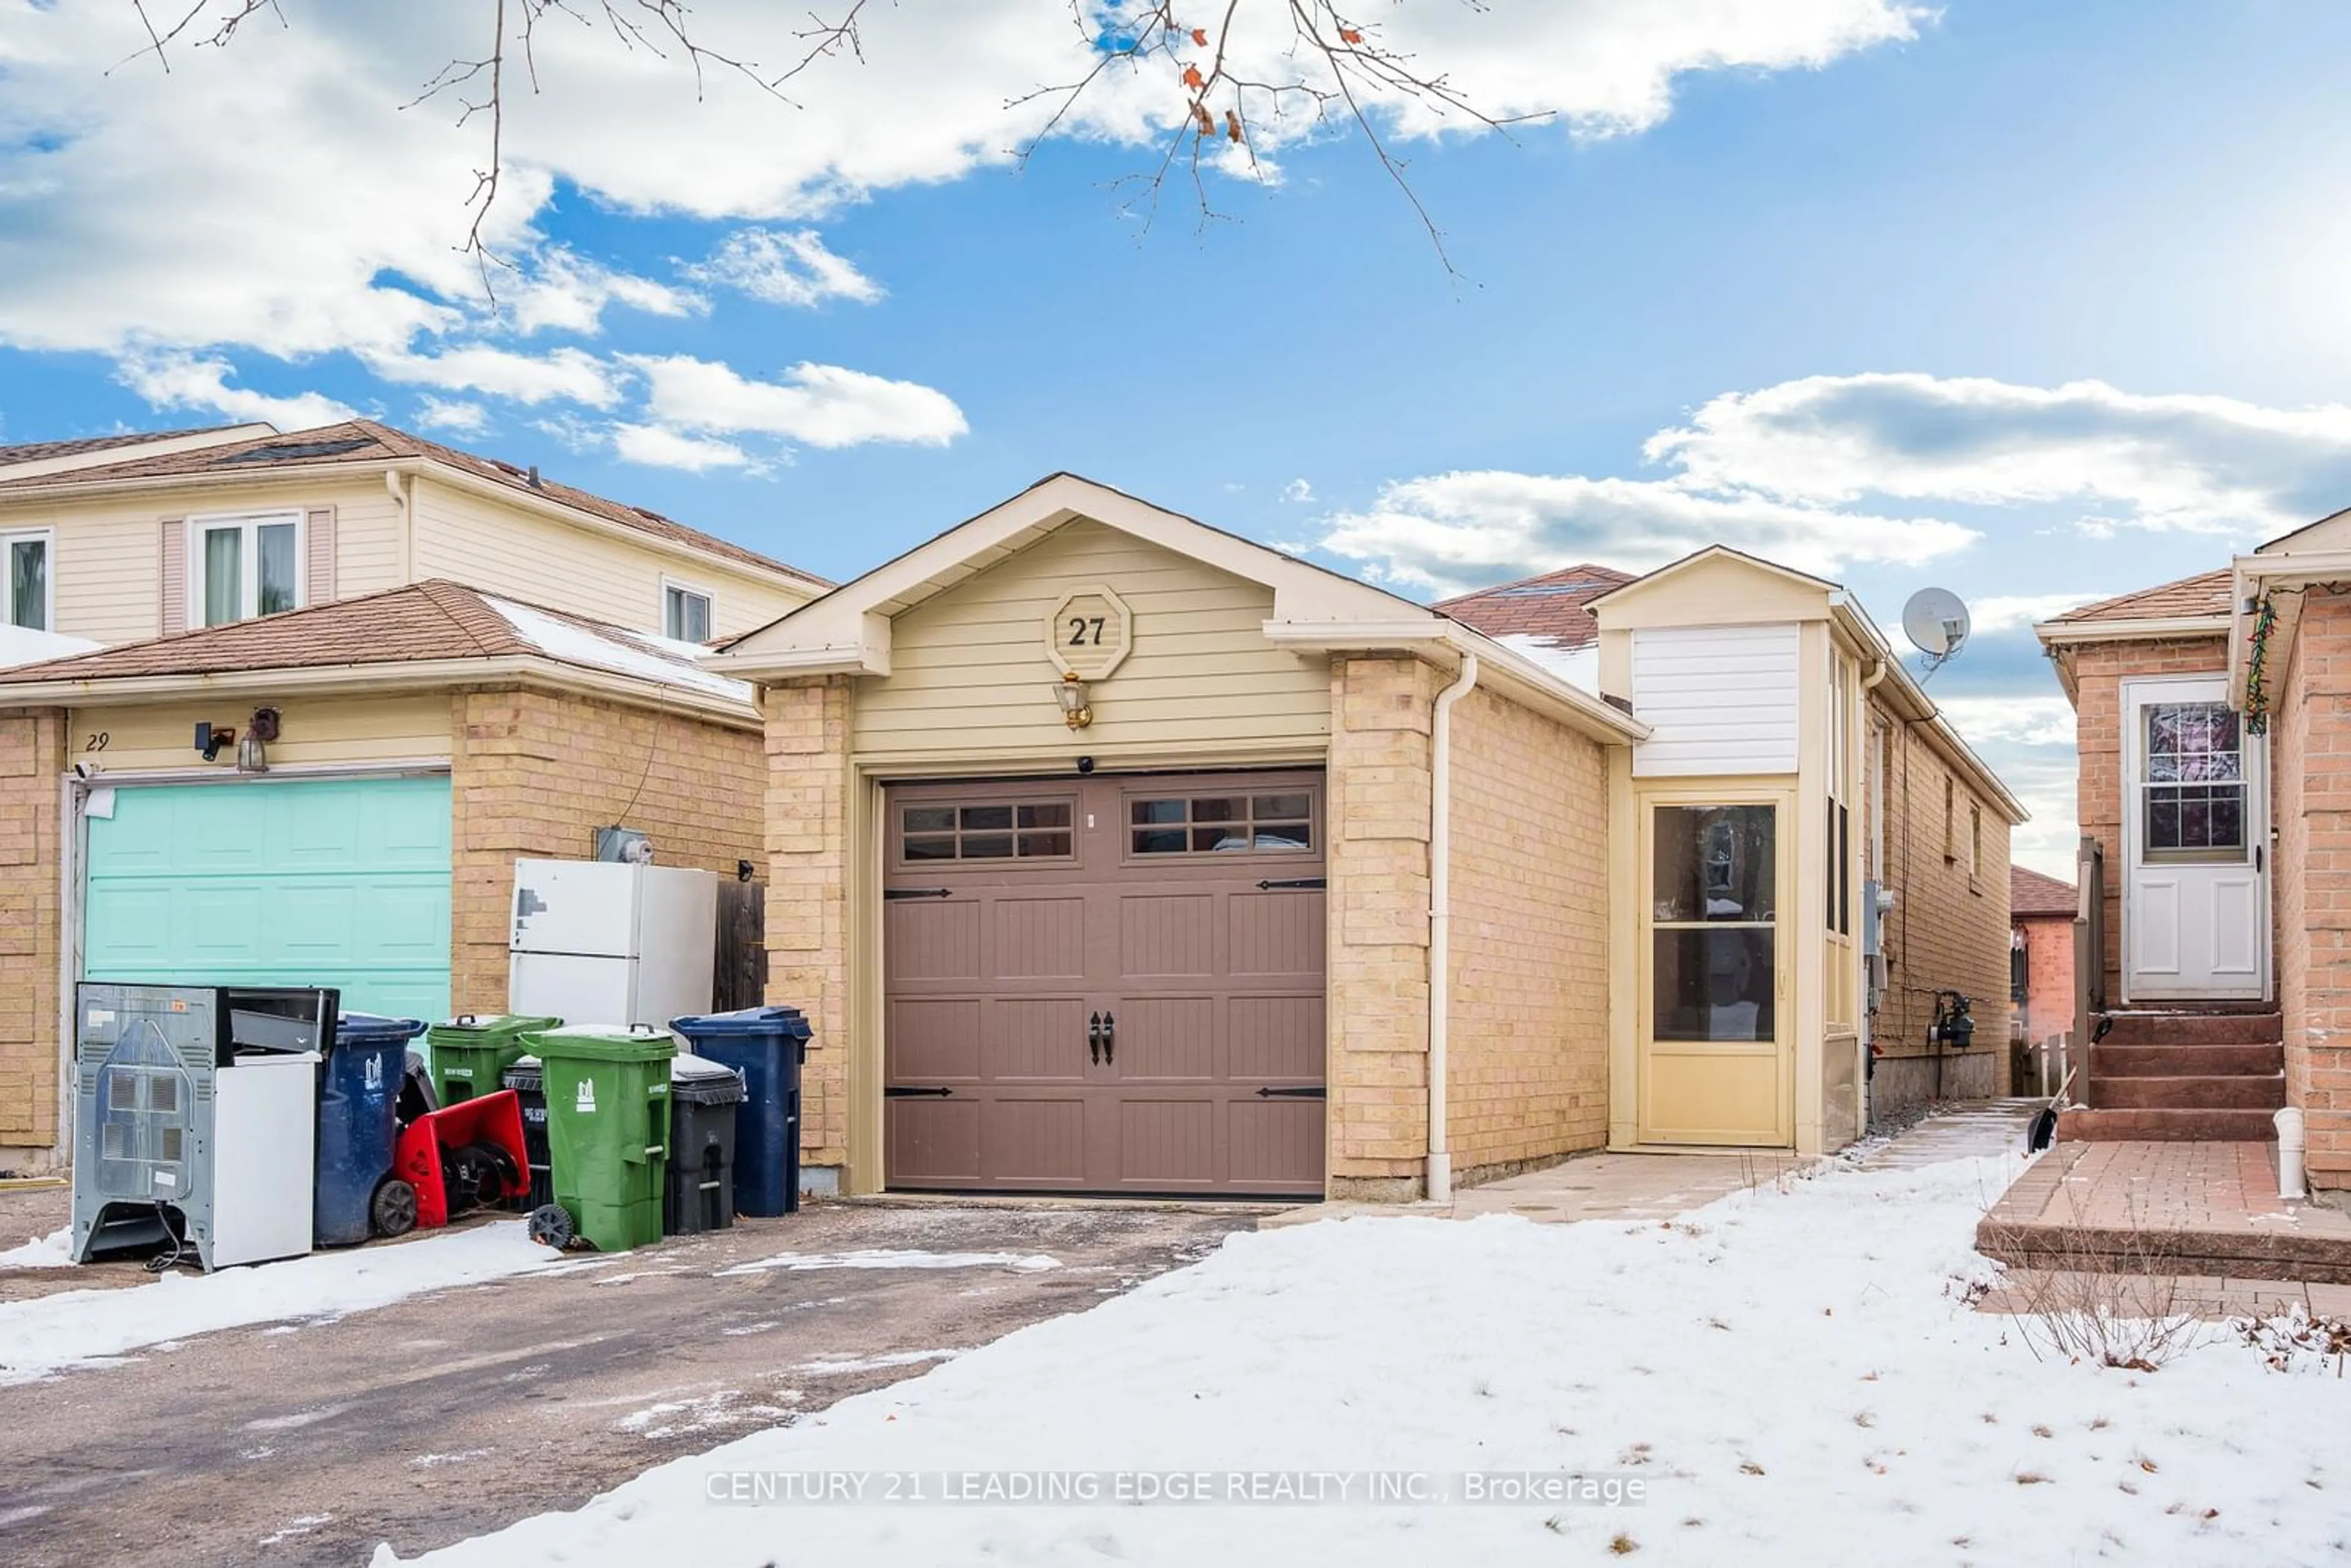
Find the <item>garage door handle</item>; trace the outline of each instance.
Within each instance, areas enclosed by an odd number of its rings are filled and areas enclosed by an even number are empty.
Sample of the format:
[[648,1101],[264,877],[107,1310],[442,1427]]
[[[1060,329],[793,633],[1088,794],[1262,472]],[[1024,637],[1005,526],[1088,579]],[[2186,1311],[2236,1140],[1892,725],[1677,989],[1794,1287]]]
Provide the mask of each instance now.
[[1304,1086],[1281,1088],[1261,1087],[1255,1092],[1258,1098],[1273,1098],[1277,1097],[1322,1100],[1327,1098],[1327,1089],[1322,1086]]
[[1327,886],[1327,877],[1260,880],[1255,884],[1259,891],[1278,890],[1324,890]]
[[1102,1026],[1101,1014],[1097,1012],[1089,1015],[1087,1040],[1091,1061],[1098,1065],[1102,1060]]
[[953,1090],[946,1086],[932,1087],[886,1086],[884,1090],[885,1098],[936,1097],[940,1098],[952,1097]]
[[884,893],[885,901],[932,898],[946,898],[952,895],[952,890],[943,887],[922,889],[887,889]]
[[1114,1062],[1115,1030],[1115,1016],[1106,1011],[1102,1015],[1102,1060],[1105,1064]]

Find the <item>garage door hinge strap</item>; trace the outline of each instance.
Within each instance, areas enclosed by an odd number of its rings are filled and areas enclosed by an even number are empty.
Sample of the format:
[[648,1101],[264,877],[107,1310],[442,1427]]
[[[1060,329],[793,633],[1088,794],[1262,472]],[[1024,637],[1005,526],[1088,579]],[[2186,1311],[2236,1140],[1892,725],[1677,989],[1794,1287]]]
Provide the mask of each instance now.
[[884,900],[897,900],[932,898],[946,898],[951,896],[951,890],[944,887],[919,889],[889,889],[884,892]]
[[1277,1088],[1261,1086],[1256,1092],[1258,1098],[1272,1098],[1276,1097],[1322,1100],[1327,1098],[1327,1088],[1322,1086]]
[[936,1097],[951,1097],[954,1092],[951,1087],[941,1086],[933,1087],[886,1086],[884,1090],[885,1098]]
[[1324,890],[1327,885],[1327,879],[1321,877],[1309,878],[1261,880],[1255,884],[1259,890]]

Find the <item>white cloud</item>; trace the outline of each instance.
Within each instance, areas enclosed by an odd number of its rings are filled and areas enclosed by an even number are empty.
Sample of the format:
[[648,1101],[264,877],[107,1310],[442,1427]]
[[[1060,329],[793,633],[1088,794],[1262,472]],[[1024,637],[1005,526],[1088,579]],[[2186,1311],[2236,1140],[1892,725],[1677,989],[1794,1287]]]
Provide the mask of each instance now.
[[1875,516],[1794,504],[1749,494],[1708,495],[1677,482],[1480,471],[1453,473],[1387,484],[1370,510],[1328,517],[1321,548],[1365,564],[1374,576],[1440,591],[1459,591],[1593,559],[1627,570],[1649,570],[1714,543],[1726,544],[1803,570],[1831,575],[1851,561],[1919,563],[1960,549],[1979,537],[1970,528],[1939,519]]
[[691,270],[696,279],[726,287],[768,303],[806,308],[836,298],[866,304],[882,298],[883,289],[848,260],[831,252],[817,231],[747,228],[729,235],[705,262]]
[[2077,526],[2093,537],[2109,537],[2116,525],[2268,538],[2334,509],[2351,490],[2351,405],[2279,409],[2213,395],[2134,395],[2095,381],[2043,389],[1979,378],[1940,378],[1914,372],[1794,380],[1751,392],[1725,393],[1706,402],[1683,427],[1658,433],[1644,448],[1650,460],[1674,464],[1693,485],[1737,487],[1808,504],[1844,504],[1871,497],[1992,506],[2080,501],[2099,508]]
[[488,425],[487,410],[478,402],[426,396],[420,401],[413,423],[425,429],[444,431],[465,436],[475,436],[484,433]]
[[680,469],[697,474],[717,469],[753,469],[758,466],[749,454],[733,443],[717,438],[691,436],[660,426],[625,423],[613,426],[610,434],[614,451],[624,460],[645,465]]
[[197,409],[236,422],[266,422],[286,432],[340,422],[354,415],[350,407],[315,392],[280,397],[226,384],[235,370],[225,360],[175,351],[136,351],[120,361],[117,379],[159,409]]
[[802,363],[790,367],[782,382],[761,382],[744,377],[725,364],[682,356],[623,356],[649,382],[647,406],[653,423],[679,432],[723,434],[758,433],[827,449],[879,441],[945,445],[969,428],[954,401],[933,388],[830,365]]
[[361,356],[371,371],[388,381],[487,393],[531,405],[552,400],[574,402],[598,408],[611,408],[622,398],[622,377],[611,364],[576,348],[565,347],[534,356],[475,342],[434,353],[380,352]]
[[[285,359],[343,349],[381,355],[414,352],[419,337],[480,329],[486,306],[474,265],[457,251],[488,128],[481,117],[461,127],[454,99],[400,109],[446,60],[480,53],[484,6],[304,6],[247,24],[226,48],[180,48],[168,73],[137,57],[149,42],[134,6],[5,1],[0,16],[0,345],[37,350],[251,347]],[[763,224],[804,220],[873,193],[1002,166],[1056,107],[1038,88],[1076,79],[1099,59],[1088,34],[1112,14],[1102,0],[1081,0],[1081,16],[1045,0],[963,0],[956,5],[867,7],[862,59],[831,59],[792,80],[790,104],[720,68],[697,75],[670,51],[624,47],[590,7],[549,9],[534,44],[537,87],[507,101],[505,181],[484,237],[524,271],[505,285],[521,329],[590,330],[609,303],[669,313],[693,308],[684,292],[547,246],[536,225],[561,185],[625,215],[661,213]],[[1427,61],[1492,113],[1558,109],[1580,135],[1635,132],[1668,114],[1676,78],[1695,71],[1803,69],[1915,34],[1922,10],[1899,0],[1705,0],[1685,5],[1495,0],[1490,8],[1433,4],[1396,9],[1377,21],[1381,38]],[[1065,126],[1074,137],[1131,144],[1144,157],[1180,114],[1184,89],[1165,69],[1108,72]],[[690,19],[703,39],[771,68],[806,53],[804,9],[745,0],[704,0]],[[1287,76],[1280,6],[1249,7],[1235,48],[1241,71]],[[1463,119],[1399,97],[1374,103],[1403,138],[1474,131]],[[1310,115],[1259,115],[1265,149],[1329,130]],[[801,282],[837,294],[858,284],[821,251],[802,257]]]
[[1280,499],[1285,502],[1301,504],[1311,502],[1316,498],[1311,482],[1302,477],[1290,479],[1280,490]]
[[1969,605],[1971,634],[1980,635],[2024,629],[2080,606],[2110,596],[2109,591],[2089,592],[1988,596],[1974,601]]

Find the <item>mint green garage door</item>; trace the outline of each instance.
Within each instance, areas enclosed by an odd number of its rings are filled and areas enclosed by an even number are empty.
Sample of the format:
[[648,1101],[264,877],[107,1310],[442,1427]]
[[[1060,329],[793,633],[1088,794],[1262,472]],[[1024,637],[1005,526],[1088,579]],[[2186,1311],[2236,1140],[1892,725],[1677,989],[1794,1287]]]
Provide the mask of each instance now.
[[446,777],[120,787],[114,791],[111,817],[88,820],[83,972],[89,978],[124,982],[238,983],[338,986],[346,1009],[435,1020],[450,1016],[452,792]]

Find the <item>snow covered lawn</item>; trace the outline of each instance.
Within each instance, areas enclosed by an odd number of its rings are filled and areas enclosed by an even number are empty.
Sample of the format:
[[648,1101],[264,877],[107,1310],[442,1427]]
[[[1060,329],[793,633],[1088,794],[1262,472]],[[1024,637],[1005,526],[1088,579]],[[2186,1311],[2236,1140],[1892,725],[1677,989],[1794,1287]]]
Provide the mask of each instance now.
[[[1087,1312],[1038,1325],[821,1415],[656,1469],[576,1513],[545,1515],[419,1560],[441,1567],[689,1562],[715,1568],[793,1563],[1478,1563],[1644,1562],[1715,1564],[2143,1563],[2243,1565],[2343,1560],[2351,1542],[2351,1380],[2269,1371],[2252,1350],[2218,1337],[2153,1375],[2040,1362],[2011,1321],[1970,1311],[1965,1288],[1995,1270],[1970,1249],[1973,1223],[2017,1167],[2011,1158],[1867,1176],[1846,1171],[1734,1196],[1671,1223],[1369,1218],[1235,1236],[1214,1256]],[[1476,1506],[1464,1501],[1305,1506],[883,1504],[887,1475],[1023,1471],[1211,1472],[1213,1491],[1238,1470],[1426,1472],[1449,1488],[1469,1471],[1607,1472],[1646,1483],[1640,1506]],[[871,1473],[864,1504],[741,1506],[710,1500],[748,1476]]]
[[[199,1276],[172,1271],[141,1285],[63,1292],[0,1305],[0,1386],[79,1365],[97,1364],[137,1348],[253,1323],[331,1317],[383,1305],[411,1295],[566,1265],[561,1256],[528,1239],[523,1220],[510,1220],[423,1237],[396,1244],[379,1244]],[[51,1236],[27,1249],[43,1250],[63,1243]]]

